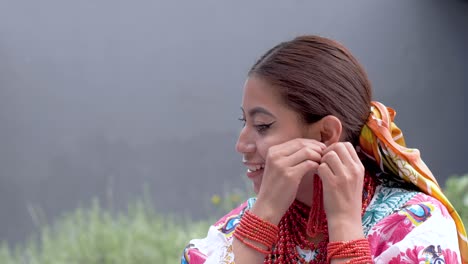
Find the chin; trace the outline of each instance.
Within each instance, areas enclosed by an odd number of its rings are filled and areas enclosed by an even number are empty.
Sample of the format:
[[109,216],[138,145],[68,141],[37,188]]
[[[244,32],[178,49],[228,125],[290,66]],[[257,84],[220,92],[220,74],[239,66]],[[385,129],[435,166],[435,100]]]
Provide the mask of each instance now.
[[260,188],[260,184],[253,183],[253,190],[256,196],[257,195],[258,195]]

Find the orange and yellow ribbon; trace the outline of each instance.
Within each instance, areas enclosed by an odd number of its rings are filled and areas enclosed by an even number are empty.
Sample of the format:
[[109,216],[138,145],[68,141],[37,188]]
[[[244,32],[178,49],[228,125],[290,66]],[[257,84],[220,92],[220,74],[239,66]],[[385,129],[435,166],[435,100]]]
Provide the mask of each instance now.
[[443,193],[435,178],[429,169],[422,160],[420,156],[419,150],[412,148],[407,148],[401,131],[394,122],[394,118],[396,113],[392,108],[386,106],[379,102],[371,102],[371,113],[366,123],[361,132],[360,139],[360,146],[363,152],[369,157],[375,160],[382,170],[391,172],[406,181],[414,184],[422,191],[440,201],[446,208],[455,222],[458,233],[458,239],[462,262],[464,264],[468,264],[468,242],[466,230],[460,217],[453,206]]

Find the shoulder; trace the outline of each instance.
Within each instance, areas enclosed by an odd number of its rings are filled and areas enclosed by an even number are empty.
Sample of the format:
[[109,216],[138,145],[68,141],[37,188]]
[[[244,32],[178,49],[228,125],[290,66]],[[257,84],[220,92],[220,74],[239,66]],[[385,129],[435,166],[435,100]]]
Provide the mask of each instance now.
[[440,201],[433,197],[422,192],[393,187],[379,186],[376,191],[376,193],[364,215],[372,215],[373,219],[373,225],[376,225],[372,229],[386,225],[391,225],[402,222],[409,226],[414,227],[418,226],[426,222],[432,218],[449,221],[453,222],[453,221],[446,207]]
[[[368,237],[373,255],[379,259],[389,260],[393,258],[402,258],[399,260],[412,261],[418,262],[421,259],[442,259],[456,261],[459,255],[456,226],[454,221],[443,204],[433,197],[421,192],[400,190],[387,190],[388,194],[392,193],[395,195],[387,195],[382,197],[399,200],[401,202],[389,202],[384,199],[379,200],[378,203],[383,211],[390,208],[389,204],[399,204],[386,212],[384,216],[369,230]],[[447,263],[457,263],[448,261]]]
[[232,244],[232,236],[234,231],[245,211],[252,207],[256,200],[255,198],[250,198],[228,213],[219,219],[217,222],[210,226],[206,237],[199,239],[192,239],[185,248],[182,255],[181,262],[186,264],[199,263],[203,263],[211,261],[218,263],[218,260],[223,259],[224,263],[232,263],[233,256],[231,244]]
[[367,235],[372,230],[378,230],[383,231],[391,229],[402,229],[406,228],[408,232],[420,225],[427,222],[432,223],[431,219],[438,222],[448,222],[454,223],[447,209],[440,201],[433,197],[422,192],[400,188],[382,185],[377,187],[376,192],[372,200],[363,217],[363,223],[368,224],[364,226]]
[[402,209],[408,201],[410,201],[414,197],[421,193],[420,192],[398,187],[394,187],[386,185],[379,185],[376,189],[374,196],[372,199],[363,216],[363,229],[366,236],[374,226],[379,223],[384,219],[398,211]]
[[224,216],[217,221],[213,226],[219,231],[223,234],[227,236],[231,236],[235,228],[239,222],[245,211],[251,208],[255,202],[257,198],[250,198],[244,202]]

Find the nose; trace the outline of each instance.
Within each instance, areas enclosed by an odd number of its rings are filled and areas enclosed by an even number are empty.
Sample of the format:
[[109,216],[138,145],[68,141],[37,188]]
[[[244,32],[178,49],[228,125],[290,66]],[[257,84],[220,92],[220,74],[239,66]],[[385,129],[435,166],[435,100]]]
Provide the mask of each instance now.
[[251,153],[255,152],[256,147],[254,141],[252,140],[247,127],[243,127],[239,135],[236,145],[236,149],[239,153],[244,154]]

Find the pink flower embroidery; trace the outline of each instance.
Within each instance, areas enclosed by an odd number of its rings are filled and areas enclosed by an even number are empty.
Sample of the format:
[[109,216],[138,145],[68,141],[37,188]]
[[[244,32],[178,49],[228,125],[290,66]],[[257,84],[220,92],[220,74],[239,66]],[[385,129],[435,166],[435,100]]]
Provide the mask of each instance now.
[[425,248],[422,246],[414,246],[412,249],[408,248],[405,252],[401,252],[396,256],[391,259],[388,263],[402,263],[406,264],[419,263],[426,261],[425,260],[424,256],[420,257],[419,258],[419,253]]
[[457,253],[449,249],[446,249],[442,251],[442,255],[444,256],[445,262],[446,263],[454,264],[458,264],[459,263],[458,260],[459,259]]
[[413,261],[415,262],[413,263],[419,263],[417,262],[422,261],[425,259],[422,257],[420,258],[418,257],[419,253],[425,248],[422,246],[414,246],[414,248],[412,249],[408,248],[406,251],[406,259]]
[[379,255],[391,246],[391,244],[386,242],[386,241],[381,239],[380,234],[380,232],[374,232],[368,236],[368,240],[371,248],[371,252],[373,256],[377,256]]
[[388,263],[389,264],[398,264],[402,263],[401,260],[401,256],[399,255],[397,256],[392,258]]
[[373,254],[378,255],[384,251],[389,247],[394,244],[402,240],[414,227],[411,222],[406,219],[406,216],[398,213],[395,213],[385,218],[378,223],[373,229],[374,232],[367,237],[371,245],[371,250]]

